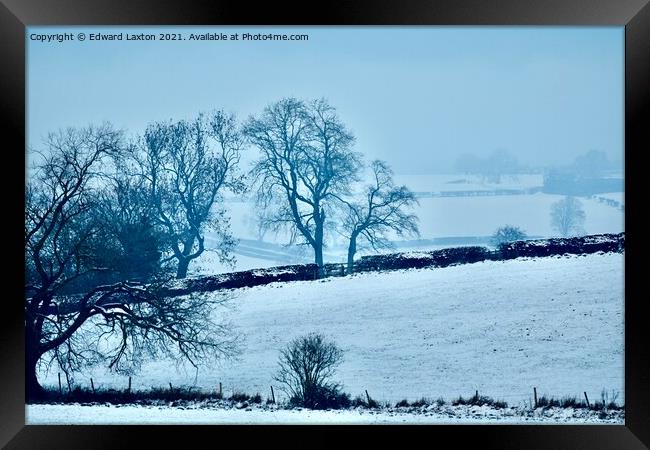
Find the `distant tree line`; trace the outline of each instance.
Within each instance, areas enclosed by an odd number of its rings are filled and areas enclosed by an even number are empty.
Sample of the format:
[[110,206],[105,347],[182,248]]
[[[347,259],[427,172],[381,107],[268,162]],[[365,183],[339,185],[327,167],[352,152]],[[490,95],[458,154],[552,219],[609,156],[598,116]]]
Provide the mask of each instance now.
[[544,174],[544,191],[548,193],[558,193],[568,195],[588,195],[600,192],[617,191],[622,189],[622,179],[620,178],[621,164],[610,160],[605,152],[601,150],[591,150],[579,155],[570,163],[565,165],[533,168],[520,163],[516,157],[505,149],[493,150],[487,157],[480,157],[470,153],[461,154],[455,161],[455,168],[458,172],[479,177],[486,182],[500,184],[505,177],[518,175],[516,174],[539,172]]
[[547,168],[544,173],[543,192],[551,194],[559,194],[573,196],[586,196],[609,192],[616,192],[624,190],[624,182],[622,176],[622,165],[609,160],[605,152],[598,150],[591,150],[578,156],[569,164]]
[[526,170],[519,162],[517,158],[508,151],[503,149],[492,151],[487,157],[482,158],[470,153],[465,153],[459,156],[455,163],[455,168],[458,172],[481,177],[485,182],[500,184],[504,177],[526,172]]

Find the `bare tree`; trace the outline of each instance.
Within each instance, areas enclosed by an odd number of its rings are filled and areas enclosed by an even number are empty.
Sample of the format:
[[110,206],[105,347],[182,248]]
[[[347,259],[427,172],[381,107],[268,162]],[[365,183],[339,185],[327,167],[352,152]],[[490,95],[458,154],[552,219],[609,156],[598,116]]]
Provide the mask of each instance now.
[[526,239],[527,235],[523,230],[518,227],[510,225],[506,225],[497,229],[493,234],[490,240],[495,247],[499,247],[502,243],[503,244],[515,241],[522,240]]
[[140,175],[146,179],[150,200],[157,210],[157,223],[165,229],[172,259],[177,261],[177,278],[186,278],[190,261],[199,257],[205,251],[205,231],[211,231],[219,240],[217,251],[222,262],[233,263],[231,251],[236,243],[229,231],[229,219],[224,208],[219,206],[223,191],[228,190],[237,193],[244,191],[244,185],[237,176],[236,171],[244,141],[238,130],[235,116],[218,110],[209,117],[202,115],[192,121],[183,121],[169,124],[159,123],[148,126],[144,138],[145,144],[137,157]]
[[365,200],[359,202],[349,201],[339,197],[340,201],[345,205],[346,210],[343,222],[343,228],[349,237],[347,260],[347,272],[352,274],[354,258],[358,248],[358,240],[364,240],[375,250],[389,246],[388,232],[393,231],[399,236],[419,235],[416,215],[407,212],[408,208],[418,203],[413,193],[405,186],[396,186],[393,181],[393,172],[384,161],[375,160],[371,164],[374,182],[365,189]]
[[492,152],[485,158],[480,158],[472,154],[465,153],[460,155],[455,162],[455,168],[460,172],[475,175],[480,175],[484,181],[500,184],[504,176],[513,176],[518,173],[520,173],[522,169],[516,157],[506,150],[500,149]]
[[456,161],[454,166],[457,171],[461,173],[473,175],[477,174],[481,172],[483,163],[480,158],[473,154],[469,153],[463,153],[457,157]]
[[37,377],[37,367],[46,353],[55,359],[66,372],[77,369],[82,364],[108,358],[110,367],[120,370],[139,362],[142,354],[174,350],[194,363],[209,353],[217,356],[231,351],[235,342],[225,334],[226,329],[211,319],[209,303],[192,298],[172,300],[158,297],[157,286],[146,286],[124,281],[87,288],[87,277],[113,269],[103,265],[96,247],[103,233],[101,220],[97,220],[98,193],[103,187],[103,178],[110,169],[108,161],[123,150],[122,133],[107,125],[78,129],[70,129],[48,136],[46,152],[34,152],[37,158],[26,183],[25,230],[25,251],[26,395],[29,400],[45,395]]
[[577,198],[570,196],[566,196],[565,198],[556,202],[551,205],[551,223],[554,229],[558,231],[563,236],[567,236],[580,234],[584,231],[585,213],[581,203]]
[[127,175],[119,166],[121,161],[117,160],[118,167],[115,174],[108,178],[105,189],[101,190],[97,211],[100,223],[100,235],[97,244],[98,257],[105,260],[105,265],[115,267],[119,273],[120,280],[140,281],[145,282],[160,272],[162,252],[165,248],[164,234],[156,226],[156,211],[148,200],[144,178]]
[[321,334],[312,333],[293,340],[281,352],[279,363],[279,371],[274,378],[283,385],[283,389],[289,396],[291,402],[310,408],[325,407],[324,403],[328,403],[328,397],[340,395],[338,391],[338,385],[330,382],[337,366],[342,362],[343,352],[335,343],[329,341]]
[[489,182],[499,184],[504,176],[508,175],[512,176],[518,172],[519,168],[519,164],[517,158],[506,150],[500,149],[494,151],[485,159],[481,165],[484,178]]
[[591,150],[576,157],[570,167],[572,172],[573,172],[584,178],[596,178],[601,177],[609,170],[617,168],[615,163],[610,162],[605,152],[601,150]]
[[336,110],[324,100],[315,100],[307,103],[293,98],[285,98],[266,107],[260,116],[250,118],[245,127],[245,133],[261,154],[252,171],[258,183],[257,202],[260,208],[264,226],[277,231],[285,229],[290,232],[290,244],[299,239],[313,248],[315,262],[319,267],[323,267],[323,250],[327,219],[332,209],[336,195],[345,195],[356,178],[361,157],[351,149],[355,139],[337,115]]

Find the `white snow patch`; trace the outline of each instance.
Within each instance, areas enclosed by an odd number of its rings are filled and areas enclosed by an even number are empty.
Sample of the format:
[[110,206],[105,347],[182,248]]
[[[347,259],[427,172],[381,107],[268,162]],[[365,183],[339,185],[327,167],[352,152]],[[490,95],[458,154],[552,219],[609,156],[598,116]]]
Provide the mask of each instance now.
[[423,424],[475,424],[480,423],[503,424],[539,423],[546,424],[613,424],[620,425],[624,423],[623,413],[616,412],[604,419],[598,418],[598,413],[581,410],[566,410],[555,408],[544,411],[526,411],[513,408],[503,409],[496,409],[485,407],[451,407],[431,408],[408,412],[394,409],[382,410],[367,410],[363,409],[318,411],[302,409],[293,410],[248,408],[244,409],[183,408],[151,406],[83,406],[75,404],[72,405],[29,405],[26,409],[26,423],[31,424],[64,425],[72,423],[82,425],[122,425],[135,424],[152,425],[173,424],[177,425],[190,424]]
[[[452,399],[460,395],[471,396],[476,391],[515,406],[531,400],[535,386],[539,395],[579,396],[586,390],[592,401],[600,398],[601,389],[619,391],[619,403],[624,402],[623,254],[594,254],[590,255],[492,261],[442,268],[366,274],[315,281],[280,283],[231,291],[235,296],[227,316],[245,337],[244,351],[239,359],[200,369],[174,370],[176,361],[161,360],[145,363],[140,374],[133,377],[133,389],[147,389],[153,386],[188,385],[214,391],[221,381],[226,396],[236,391],[269,396],[279,352],[291,339],[313,331],[324,332],[344,349],[345,358],[336,375],[336,380],[353,396],[363,394],[366,388],[374,399],[394,403],[404,398],[412,401],[422,397]],[[129,379],[96,368],[75,376],[77,384],[88,385],[92,375],[96,386],[125,389]],[[57,386],[57,369],[39,376],[46,385]]]

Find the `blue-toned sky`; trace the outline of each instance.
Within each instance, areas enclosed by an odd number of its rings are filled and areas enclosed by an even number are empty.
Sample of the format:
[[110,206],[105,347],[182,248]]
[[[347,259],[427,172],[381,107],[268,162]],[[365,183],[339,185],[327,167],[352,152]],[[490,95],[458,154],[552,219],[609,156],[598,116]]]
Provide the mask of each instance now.
[[[563,164],[590,150],[604,150],[612,160],[623,161],[624,27],[311,27],[307,28],[217,27],[67,27],[30,27],[27,34],[28,58],[28,143],[38,148],[47,132],[60,128],[109,121],[133,134],[141,132],[150,121],[186,118],[214,108],[230,109],[243,118],[261,111],[265,105],[286,95],[307,98],[326,97],[357,136],[357,149],[369,157],[388,160],[398,173],[447,173],[461,152],[483,156],[496,149],[508,149],[522,162],[532,164]],[[190,33],[212,32],[239,33],[247,32],[308,33],[309,41],[215,41],[75,41],[46,43],[30,40],[31,33],[100,33],[140,33],[181,32],[186,39]]]

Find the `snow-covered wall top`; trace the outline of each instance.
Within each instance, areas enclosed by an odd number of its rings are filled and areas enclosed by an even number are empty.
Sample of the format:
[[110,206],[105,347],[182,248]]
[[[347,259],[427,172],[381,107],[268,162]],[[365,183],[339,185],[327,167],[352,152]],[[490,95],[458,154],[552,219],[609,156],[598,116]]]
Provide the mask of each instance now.
[[[538,257],[567,254],[585,254],[603,252],[623,252],[625,244],[625,233],[593,235],[567,238],[558,238],[511,242],[500,246],[497,250],[476,246],[448,248],[429,252],[410,252],[365,256],[355,263],[354,272],[360,272],[446,266],[478,262],[486,260],[501,260],[522,257]],[[316,264],[302,264],[250,270],[195,278],[179,281],[165,290],[164,295],[172,296],[185,295],[195,292],[206,292],[218,290],[257,286],[277,282],[313,280],[319,278],[319,271]],[[330,276],[343,275],[342,264],[327,264],[323,271]]]

